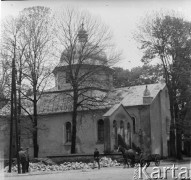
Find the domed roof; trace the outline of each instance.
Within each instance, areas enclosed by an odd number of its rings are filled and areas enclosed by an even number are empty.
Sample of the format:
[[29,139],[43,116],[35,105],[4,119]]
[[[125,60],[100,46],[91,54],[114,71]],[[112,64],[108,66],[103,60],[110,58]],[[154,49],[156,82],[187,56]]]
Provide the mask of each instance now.
[[[68,65],[64,59],[68,57],[71,53],[72,50],[72,56],[73,64],[77,64],[80,56],[86,56],[87,53],[89,57],[85,57],[84,64],[99,65],[105,65],[107,61],[107,57],[105,52],[101,50],[100,50],[99,46],[92,45],[91,43],[87,42],[88,38],[88,34],[86,30],[84,29],[84,25],[83,22],[78,32],[78,42],[73,46],[76,46],[71,49],[66,49],[62,52],[59,65],[57,66],[64,66]],[[94,50],[95,51],[91,52],[93,48]],[[83,54],[82,52],[83,50]]]

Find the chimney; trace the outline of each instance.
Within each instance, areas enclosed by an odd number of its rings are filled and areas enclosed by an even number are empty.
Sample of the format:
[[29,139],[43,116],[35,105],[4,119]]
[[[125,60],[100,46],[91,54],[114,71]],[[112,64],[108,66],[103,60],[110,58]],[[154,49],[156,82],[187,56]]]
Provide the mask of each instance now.
[[143,94],[143,104],[150,104],[152,102],[153,98],[152,96],[151,98],[151,94],[149,90],[147,84]]

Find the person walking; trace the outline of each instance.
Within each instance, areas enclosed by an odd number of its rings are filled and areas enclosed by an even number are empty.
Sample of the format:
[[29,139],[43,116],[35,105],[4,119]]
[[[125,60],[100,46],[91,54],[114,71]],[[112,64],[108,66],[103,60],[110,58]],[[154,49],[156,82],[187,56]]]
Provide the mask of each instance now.
[[29,172],[29,160],[30,162],[29,155],[29,148],[27,146],[26,151],[26,172]]
[[26,153],[21,146],[19,153],[19,157],[22,167],[22,173],[25,173],[26,171],[26,161],[27,163],[26,159],[27,161],[26,157]]
[[[98,164],[98,169],[100,169],[100,165],[99,152],[97,148],[96,148],[94,152],[94,166],[96,161]],[[94,168],[94,167],[93,166],[93,168]]]

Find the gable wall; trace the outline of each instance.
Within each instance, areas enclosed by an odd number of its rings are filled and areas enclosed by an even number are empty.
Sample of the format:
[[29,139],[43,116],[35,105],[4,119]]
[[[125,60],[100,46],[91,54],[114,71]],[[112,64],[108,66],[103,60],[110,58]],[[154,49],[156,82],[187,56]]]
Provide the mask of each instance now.
[[139,107],[140,123],[140,128],[142,131],[142,135],[138,134],[139,138],[139,141],[145,153],[150,153],[151,151],[151,133],[150,128],[151,130],[150,117],[150,106],[141,106]]
[[164,156],[168,156],[167,141],[169,137],[169,136],[167,128],[167,119],[170,119],[170,112],[169,99],[168,93],[166,93],[167,88],[164,88],[164,89],[160,91],[156,98],[153,100],[150,111],[151,115],[150,117],[151,121],[151,130],[152,148],[152,153],[155,154],[160,154]]
[[[109,117],[110,123],[110,139],[111,145],[110,143],[111,151],[114,151],[114,146],[116,145],[115,142],[115,130],[113,126],[114,119],[117,123],[117,133],[121,135],[123,134],[120,129],[120,122],[123,121],[124,125],[124,130],[125,140],[126,144],[131,146],[130,142],[130,138],[132,143],[132,129],[133,125],[132,120],[130,116],[122,106],[121,106]],[[130,123],[130,131],[127,127],[127,124]]]

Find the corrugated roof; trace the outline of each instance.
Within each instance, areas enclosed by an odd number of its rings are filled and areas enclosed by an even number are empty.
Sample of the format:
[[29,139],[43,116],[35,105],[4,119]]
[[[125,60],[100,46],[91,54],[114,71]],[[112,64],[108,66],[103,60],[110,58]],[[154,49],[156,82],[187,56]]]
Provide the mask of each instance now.
[[[94,109],[100,109],[111,108],[112,106],[117,107],[121,104],[126,107],[131,106],[143,105],[143,94],[146,87],[146,85],[140,85],[138,86],[134,86],[121,88],[117,88],[107,93],[105,92],[95,91],[93,94],[103,98],[103,102],[93,102],[95,103],[86,102],[84,102],[88,104],[86,108],[82,108],[84,109],[82,110],[88,110],[89,108]],[[66,95],[70,92],[60,92],[56,91],[58,92],[54,92],[44,93],[41,97],[41,98],[38,102],[38,114],[58,113],[63,112],[71,112],[72,110],[72,100],[70,95]],[[150,90],[151,97],[155,98],[159,92],[159,91],[165,87],[165,84],[151,84],[147,85],[149,92]],[[0,111],[0,115],[5,115],[6,113],[10,113],[10,107],[11,106],[7,105]],[[31,102],[27,102],[25,101],[28,112],[32,112],[32,106]]]

